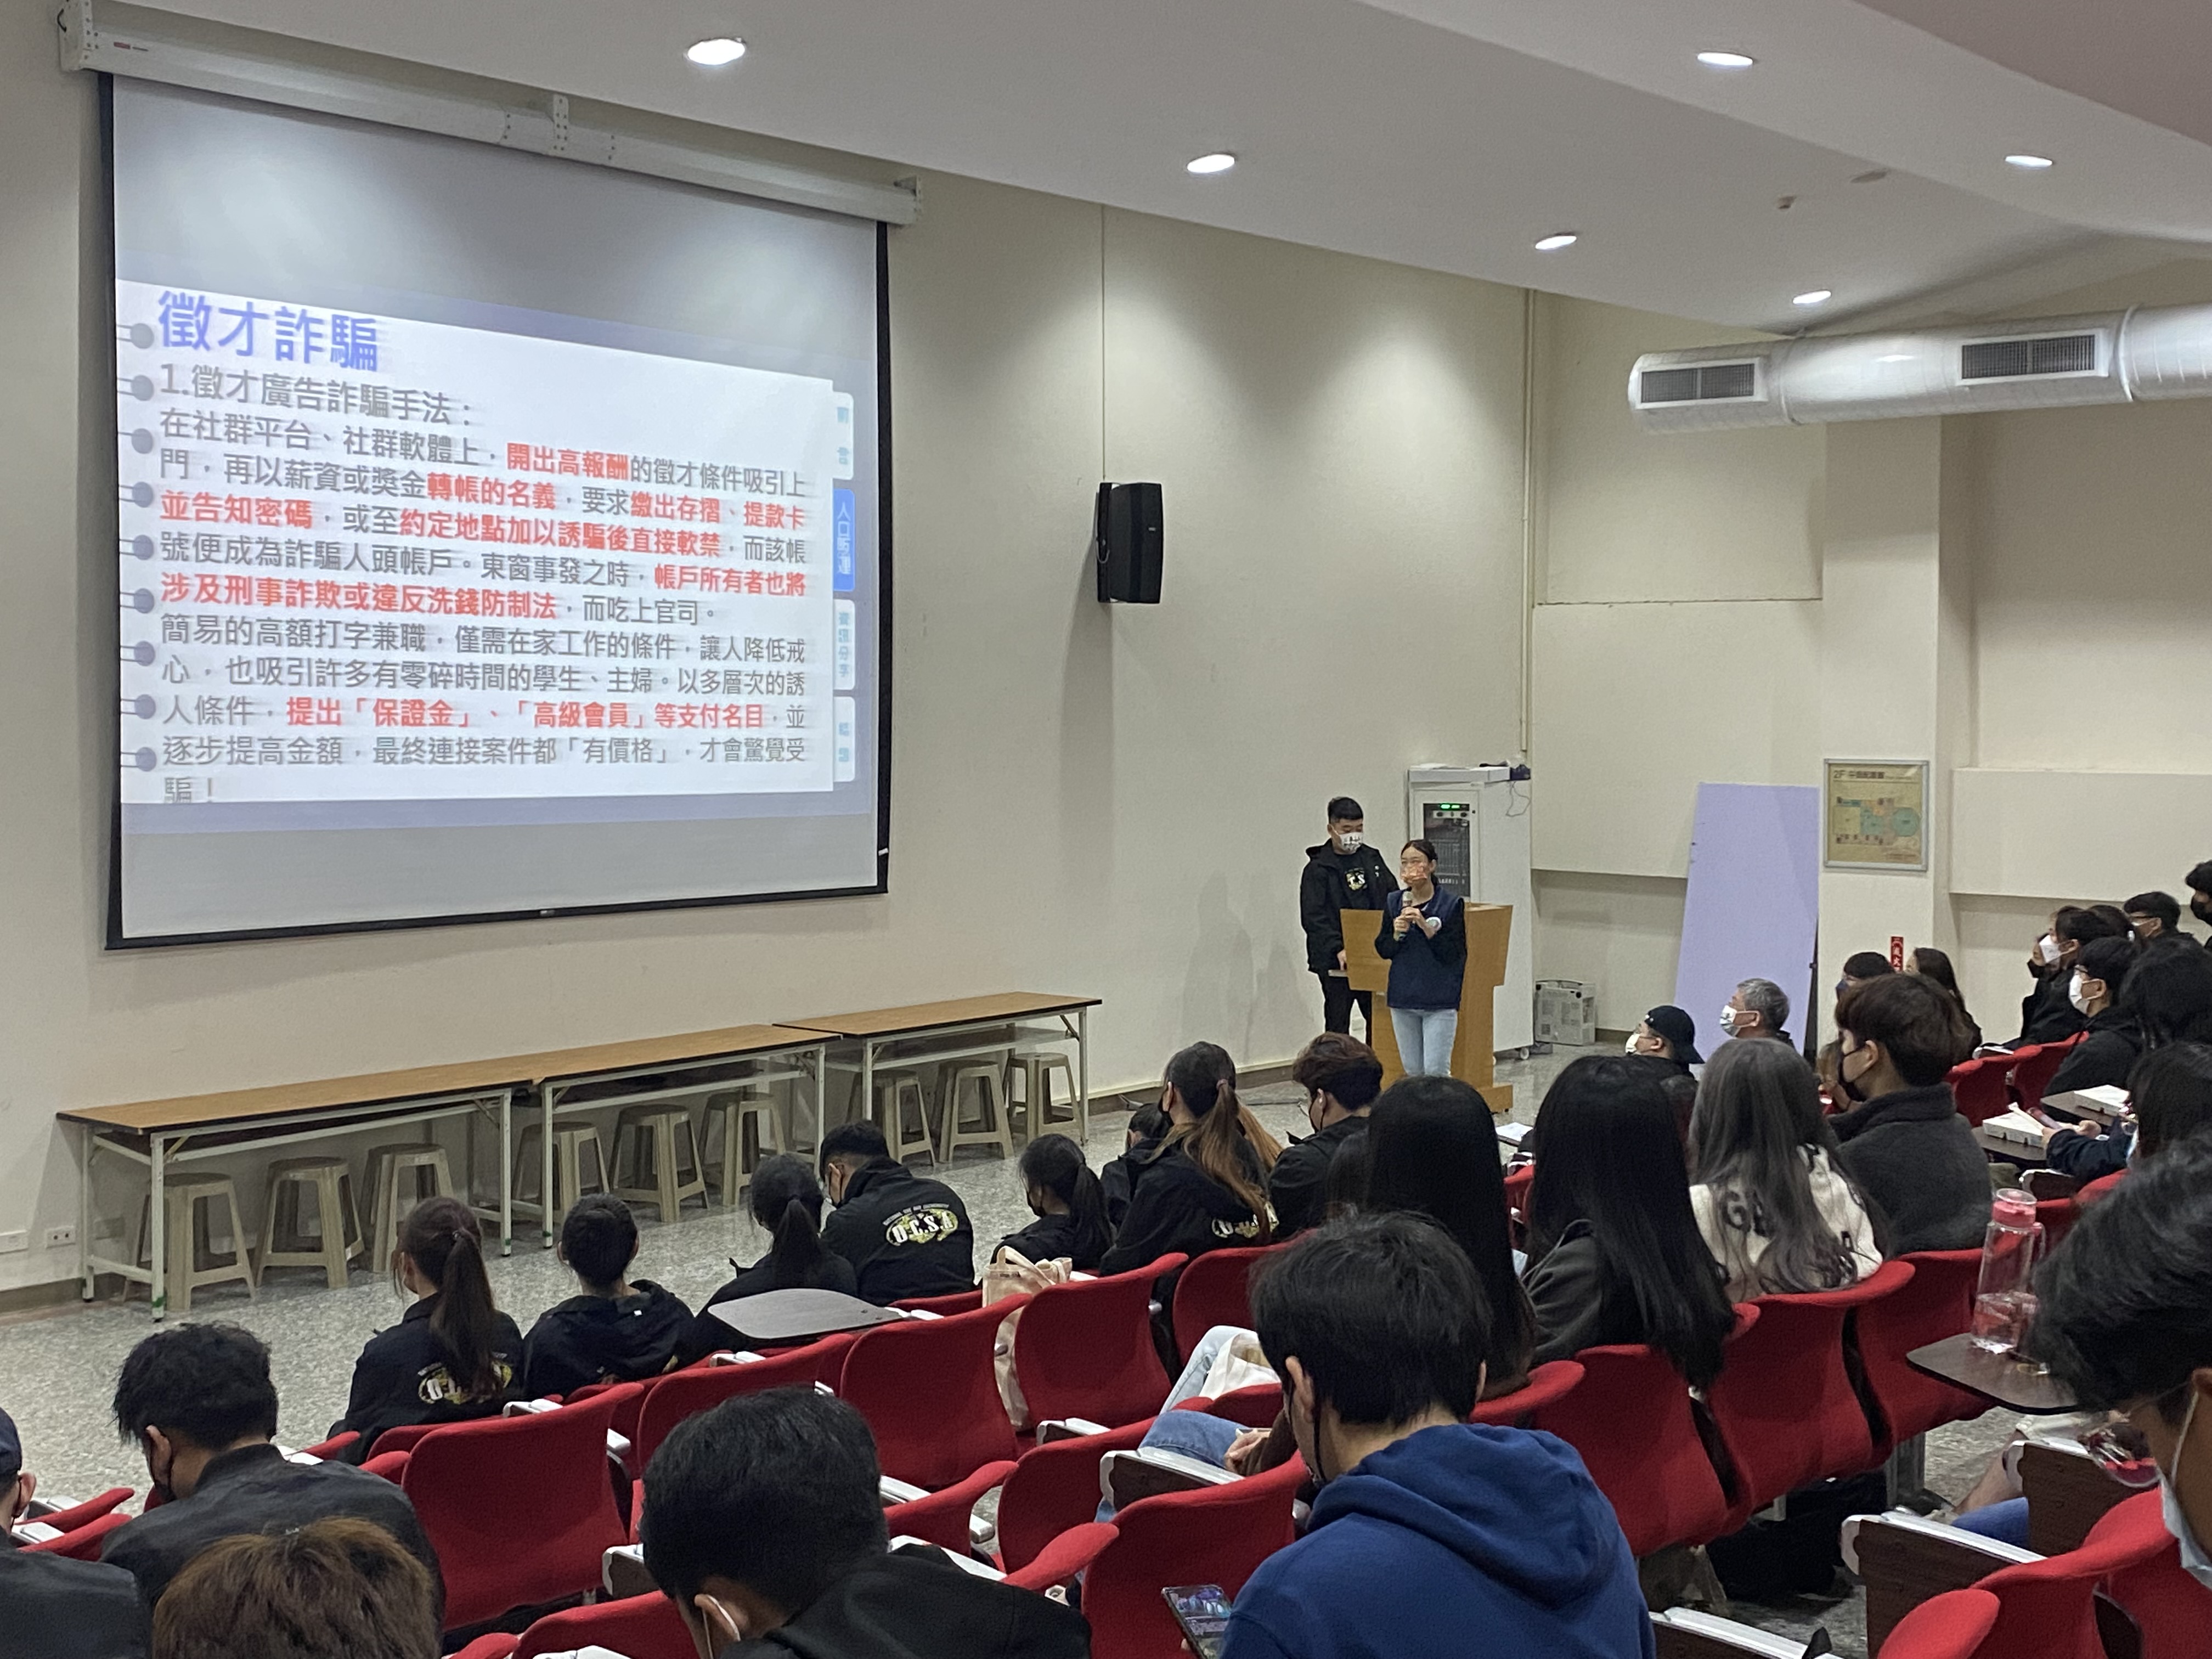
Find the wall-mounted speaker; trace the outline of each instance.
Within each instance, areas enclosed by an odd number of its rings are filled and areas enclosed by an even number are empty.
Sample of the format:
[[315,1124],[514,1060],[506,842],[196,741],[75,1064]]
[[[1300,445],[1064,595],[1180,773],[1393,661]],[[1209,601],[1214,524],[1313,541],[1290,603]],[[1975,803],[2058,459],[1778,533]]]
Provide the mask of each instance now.
[[1164,514],[1162,488],[1158,483],[1103,483],[1098,487],[1094,520],[1094,545],[1097,565],[1097,597],[1100,600],[1157,605],[1160,599],[1164,552]]

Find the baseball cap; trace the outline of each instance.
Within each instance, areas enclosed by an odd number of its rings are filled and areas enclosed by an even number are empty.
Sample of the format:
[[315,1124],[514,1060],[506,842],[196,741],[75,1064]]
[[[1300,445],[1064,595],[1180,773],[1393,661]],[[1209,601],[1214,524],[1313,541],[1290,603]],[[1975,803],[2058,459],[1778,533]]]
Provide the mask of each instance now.
[[0,1481],[12,1481],[21,1472],[22,1466],[22,1451],[20,1434],[13,1419],[5,1411],[0,1409]]
[[1672,1005],[1663,1005],[1650,1009],[1644,1018],[1644,1024],[1672,1047],[1675,1060],[1686,1066],[1704,1064],[1703,1058],[1695,1047],[1695,1023],[1685,1010]]

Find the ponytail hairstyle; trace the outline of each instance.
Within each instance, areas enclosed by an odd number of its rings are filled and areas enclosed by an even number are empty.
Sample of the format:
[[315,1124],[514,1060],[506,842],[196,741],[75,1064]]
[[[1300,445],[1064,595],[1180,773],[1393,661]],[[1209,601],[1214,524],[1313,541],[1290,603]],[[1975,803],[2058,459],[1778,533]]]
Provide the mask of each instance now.
[[772,1285],[776,1290],[805,1286],[829,1253],[820,1238],[819,1218],[824,1194],[817,1180],[804,1159],[785,1152],[763,1158],[751,1173],[749,1203],[755,1220],[773,1235],[769,1260],[773,1263]]
[[1234,1061],[1220,1046],[1200,1041],[1177,1052],[1166,1066],[1164,1080],[1196,1119],[1192,1124],[1175,1123],[1160,1144],[1155,1158],[1179,1145],[1203,1173],[1243,1203],[1258,1222],[1262,1242],[1270,1236],[1269,1213],[1264,1192],[1248,1168],[1244,1153],[1252,1152],[1263,1173],[1272,1167],[1281,1149],[1237,1098]]
[[1079,1267],[1095,1263],[1113,1243],[1113,1231],[1106,1218],[1103,1188],[1076,1141],[1063,1134],[1051,1133],[1036,1137],[1024,1149],[1019,1160],[1019,1172],[1028,1186],[1050,1192],[1067,1205],[1075,1233],[1072,1255]]
[[438,1286],[428,1324],[450,1362],[453,1378],[465,1400],[482,1401],[497,1397],[507,1386],[495,1352],[499,1321],[483,1257],[479,1223],[474,1212],[457,1198],[439,1195],[420,1202],[401,1220],[397,1237],[397,1249],[412,1261],[418,1273]]

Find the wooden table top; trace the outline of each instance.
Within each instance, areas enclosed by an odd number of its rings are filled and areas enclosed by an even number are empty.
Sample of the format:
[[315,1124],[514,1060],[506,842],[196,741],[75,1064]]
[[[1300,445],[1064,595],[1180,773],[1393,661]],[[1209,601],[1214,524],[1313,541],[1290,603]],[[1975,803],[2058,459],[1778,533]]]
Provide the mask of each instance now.
[[902,1035],[940,1027],[1028,1018],[1098,1006],[1098,998],[1017,992],[779,1022],[784,1028],[856,1038]]
[[57,1117],[98,1128],[140,1133],[210,1127],[307,1111],[364,1109],[646,1066],[802,1048],[817,1045],[820,1035],[775,1025],[752,1024],[710,1031],[665,1036],[520,1055],[110,1106],[64,1109]]
[[1905,1358],[1914,1368],[1969,1390],[2011,1410],[2029,1414],[2050,1414],[2076,1411],[2080,1402],[2054,1377],[2039,1370],[2034,1364],[1978,1346],[1963,1333],[1910,1352]]

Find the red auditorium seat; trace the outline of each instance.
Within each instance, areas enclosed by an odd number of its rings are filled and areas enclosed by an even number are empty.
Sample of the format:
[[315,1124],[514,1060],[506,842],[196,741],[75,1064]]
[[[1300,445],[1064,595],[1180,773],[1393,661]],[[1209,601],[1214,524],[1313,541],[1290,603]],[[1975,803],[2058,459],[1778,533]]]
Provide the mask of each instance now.
[[1515,1393],[1478,1403],[1468,1419],[1472,1422],[1502,1426],[1529,1426],[1535,1414],[1563,1401],[1583,1380],[1585,1370],[1577,1360],[1559,1360],[1539,1366],[1531,1373],[1526,1386]]
[[975,1310],[981,1306],[981,1289],[978,1287],[971,1290],[941,1296],[904,1299],[890,1304],[890,1307],[904,1311],[924,1311],[948,1316],[951,1315]]
[[65,1533],[77,1528],[116,1510],[133,1496],[133,1489],[126,1486],[112,1488],[90,1499],[35,1517],[39,1522]]
[[1079,1573],[1084,1571],[1117,1534],[1117,1528],[1109,1523],[1089,1522],[1067,1530],[1049,1543],[1023,1568],[1006,1574],[1006,1583],[1040,1593],[1070,1583]]
[[1986,1399],[1913,1369],[1905,1358],[1911,1351],[1968,1330],[1981,1258],[1980,1249],[1915,1253],[1899,1259],[1913,1268],[1912,1279],[1887,1296],[1856,1309],[1850,1322],[1864,1375],[1885,1419],[1885,1435],[1875,1451],[1884,1457],[1898,1443],[1948,1423],[1977,1418],[1990,1408]]
[[1028,1300],[1018,1296],[971,1312],[932,1321],[905,1321],[869,1328],[854,1341],[845,1360],[836,1391],[866,1417],[877,1439],[880,1466],[887,1475],[934,1491],[956,1485],[984,1464],[1012,1457],[1017,1451],[1014,1433],[999,1395],[994,1364],[994,1336],[1003,1318]]
[[1893,1628],[1880,1650],[1882,1659],[1976,1659],[1999,1615],[1998,1598],[1984,1589],[1972,1588],[1943,1594],[1919,1605]]
[[1249,1328],[1251,1324],[1247,1291],[1249,1274],[1259,1261],[1279,1245],[1217,1249],[1196,1257],[1182,1272],[1173,1293],[1172,1322],[1177,1351],[1187,1358],[1210,1328],[1221,1325]]
[[555,1613],[533,1621],[520,1636],[506,1632],[482,1636],[459,1651],[454,1659],[540,1659],[540,1656],[567,1654],[590,1645],[624,1656],[624,1659],[696,1659],[696,1648],[672,1603],[659,1594],[629,1597]]
[[1984,1056],[1969,1060],[1951,1069],[1947,1077],[1959,1112],[1972,1126],[2003,1113],[2010,1105],[2010,1078],[2015,1058],[2008,1054]]
[[[1978,1582],[1973,1590],[1995,1597],[1998,1611],[1978,1645],[1965,1650],[1978,1659],[2106,1659],[2094,1612],[2095,1591],[2108,1577],[2123,1578],[2131,1571],[2150,1567],[2173,1546],[2161,1522],[2158,1494],[2147,1493],[2120,1504],[2101,1519],[2081,1547],[2063,1554],[2002,1568]],[[2193,1655],[2204,1651],[2201,1617],[2180,1651]],[[1882,1649],[1883,1659],[1896,1659],[1898,1638],[1911,1621],[1910,1617],[1898,1626]]]
[[2023,1047],[2014,1052],[2010,1082],[2014,1097],[2024,1109],[2039,1105],[2049,1081],[2086,1033],[2078,1033],[2058,1042]]
[[1511,1218],[1516,1223],[1525,1223],[1528,1193],[1533,1182],[1535,1166],[1532,1163],[1522,1164],[1508,1170],[1504,1176],[1505,1198]]
[[2123,1170],[2089,1182],[2079,1189],[2075,1197],[2077,1204],[2085,1206],[2102,1197],[2119,1183],[2128,1171]]
[[313,1445],[301,1449],[304,1454],[328,1461],[337,1456],[359,1441],[358,1431],[348,1431]]
[[1248,1427],[1270,1428],[1281,1412],[1283,1395],[1279,1384],[1270,1382],[1254,1384],[1228,1392],[1210,1401],[1183,1402]]
[[969,1530],[971,1510],[986,1492],[1002,1483],[1017,1468],[1012,1460],[988,1463],[958,1484],[916,1500],[888,1507],[884,1514],[890,1536],[913,1536],[964,1555],[973,1548]]
[[2124,1500],[2096,1522],[2085,1540],[2084,1548],[2130,1540],[2142,1552],[2138,1558],[2113,1569],[2105,1582],[2106,1593],[2135,1620],[2142,1642],[2141,1659],[2201,1659],[2212,1633],[2212,1592],[2180,1568],[2178,1545],[2165,1531],[2160,1498],[2152,1491]]
[[999,1564],[1011,1574],[1030,1566],[1061,1535],[1093,1521],[1100,1502],[1099,1464],[1108,1451],[1135,1449],[1152,1425],[1150,1419],[1103,1434],[1067,1438],[1042,1444],[1024,1453],[1006,1480],[998,1510]]
[[1035,1293],[1023,1311],[1014,1346],[1017,1374],[1031,1422],[1077,1416],[1114,1427],[1155,1414],[1170,1384],[1152,1339],[1149,1309],[1153,1282],[1183,1265],[1187,1257],[1171,1253],[1142,1268],[1111,1276],[1054,1285]]
[[2081,1210],[2079,1194],[2073,1197],[2038,1200],[2036,1206],[2037,1219],[2045,1231],[2039,1249],[2039,1255],[2046,1255],[2061,1243],[2079,1219]]
[[663,1376],[648,1386],[638,1413],[631,1458],[632,1467],[642,1474],[654,1452],[677,1423],[733,1396],[787,1386],[809,1386],[818,1381],[834,1384],[854,1338],[842,1334],[805,1346],[769,1353],[754,1363],[714,1365],[702,1364]]
[[56,1538],[20,1547],[21,1553],[52,1554],[81,1560],[98,1560],[106,1536],[125,1525],[131,1517],[112,1510],[90,1517],[64,1531]]

